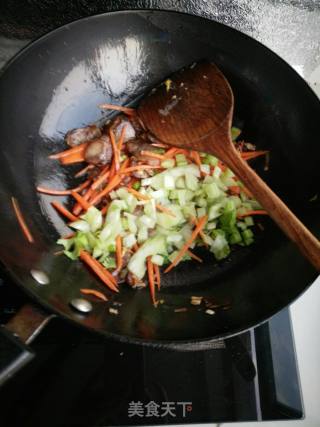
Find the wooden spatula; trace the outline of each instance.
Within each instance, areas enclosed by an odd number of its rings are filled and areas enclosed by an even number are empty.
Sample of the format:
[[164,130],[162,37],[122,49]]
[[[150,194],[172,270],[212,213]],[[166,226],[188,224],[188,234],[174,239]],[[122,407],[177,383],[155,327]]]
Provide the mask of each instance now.
[[231,129],[234,101],[232,90],[228,82],[222,73],[213,63],[200,63],[196,65],[177,72],[154,90],[142,101],[138,109],[138,113],[144,124],[153,135],[163,142],[171,145],[213,154],[226,164],[246,186],[283,231],[298,247],[302,253],[319,272],[320,270],[320,243],[316,238],[241,157],[235,148],[231,138]]

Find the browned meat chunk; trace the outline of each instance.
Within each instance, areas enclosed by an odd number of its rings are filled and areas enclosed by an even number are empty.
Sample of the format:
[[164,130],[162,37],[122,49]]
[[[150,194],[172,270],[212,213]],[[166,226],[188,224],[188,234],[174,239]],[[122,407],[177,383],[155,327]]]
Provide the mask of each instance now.
[[87,163],[98,165],[104,165],[111,162],[112,157],[113,153],[112,146],[109,137],[106,135],[102,135],[101,137],[93,140],[89,143],[86,149],[85,154],[85,159]]
[[69,146],[73,147],[83,143],[91,140],[95,138],[99,138],[101,135],[101,131],[97,126],[93,125],[90,125],[85,127],[71,130],[65,134],[65,141]]
[[142,288],[146,287],[146,285],[143,281],[139,279],[130,272],[129,271],[126,278],[126,282],[132,287],[135,288]]
[[137,129],[127,117],[123,115],[120,115],[116,117],[114,121],[111,125],[111,127],[114,132],[116,140],[119,140],[123,128],[125,127],[124,141],[122,142],[126,142],[136,137],[137,133],[139,133],[140,129]]

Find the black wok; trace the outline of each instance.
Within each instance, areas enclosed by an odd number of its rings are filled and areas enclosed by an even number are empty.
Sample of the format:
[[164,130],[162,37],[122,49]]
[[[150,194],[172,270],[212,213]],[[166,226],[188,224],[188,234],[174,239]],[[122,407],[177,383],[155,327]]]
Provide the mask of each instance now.
[[[309,87],[289,65],[265,47],[247,36],[221,24],[179,13],[160,11],[130,11],[113,13],[87,18],[62,27],[41,38],[21,52],[0,75],[0,127],[1,131],[0,174],[0,258],[5,268],[14,279],[48,314],[54,313],[116,339],[155,345],[199,344],[236,334],[265,320],[297,298],[316,279],[316,272],[274,224],[266,219],[264,232],[257,233],[257,242],[251,247],[233,251],[229,259],[217,264],[210,253],[203,252],[204,264],[184,263],[165,277],[160,297],[166,301],[159,309],[152,308],[147,290],[138,292],[123,286],[119,295],[111,295],[108,304],[93,302],[93,312],[82,316],[70,307],[69,301],[80,296],[79,288],[90,287],[106,291],[102,284],[81,264],[53,254],[58,248],[55,242],[59,236],[69,232],[64,222],[49,204],[54,197],[37,194],[35,187],[41,185],[56,188],[70,187],[74,183],[71,177],[75,169],[61,167],[47,156],[64,148],[63,135],[68,130],[91,122],[102,123],[112,114],[98,110],[97,105],[103,102],[132,105],[147,91],[171,73],[185,65],[203,58],[214,61],[229,79],[235,96],[235,123],[243,128],[243,137],[257,145],[258,149],[271,150],[270,169],[266,171],[256,163],[258,171],[268,183],[316,235],[320,235],[319,203],[308,201],[319,191],[320,175],[320,147],[317,140],[320,103]],[[189,303],[191,295],[200,295],[229,306],[229,310],[219,310],[211,317]],[[17,198],[35,239],[35,244],[28,243],[22,234],[11,206],[11,195]],[[20,316],[11,329],[19,329],[25,340],[41,315],[33,324],[29,310],[29,323]],[[46,272],[51,281],[48,285],[39,285],[29,273],[33,268]],[[108,308],[114,301],[121,303],[118,316],[108,313]],[[174,308],[189,307],[187,312],[174,313]],[[28,333],[21,330],[21,324],[27,325]]]

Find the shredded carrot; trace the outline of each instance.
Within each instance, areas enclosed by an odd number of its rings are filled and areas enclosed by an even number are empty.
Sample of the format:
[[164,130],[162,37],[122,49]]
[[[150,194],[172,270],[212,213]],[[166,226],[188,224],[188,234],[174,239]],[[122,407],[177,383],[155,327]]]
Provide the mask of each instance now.
[[182,247],[177,255],[170,265],[165,271],[165,273],[169,272],[174,267],[178,264],[190,246],[196,238],[200,231],[202,230],[206,223],[208,217],[206,215],[200,218],[197,225],[193,231],[190,238],[188,240]]
[[15,197],[11,197],[11,200],[12,204],[17,220],[24,235],[28,241],[30,243],[34,243],[34,239],[30,230],[24,218],[17,200]]
[[[206,241],[206,236],[202,230],[199,232],[199,236],[200,235],[202,240],[206,247],[208,247],[208,243]],[[190,220],[192,223],[192,224],[197,226],[198,224],[198,220],[194,217],[192,216],[190,219]]]
[[90,170],[94,168],[94,165],[90,164],[87,165],[87,166],[83,168],[74,175],[75,179],[76,178],[80,177],[84,175]]
[[151,261],[151,256],[147,257],[147,267],[149,286],[151,299],[154,306],[156,306],[155,292],[154,273],[153,268],[153,264]]
[[248,160],[259,157],[260,156],[265,155],[269,153],[269,151],[253,151],[251,152],[244,152],[240,153],[241,157],[245,160]]
[[177,216],[168,208],[162,205],[158,204],[157,204],[155,205],[158,210],[163,212],[164,213],[165,213],[170,216],[175,217]]
[[101,210],[102,215],[105,215],[107,213],[109,206],[110,205],[105,205]]
[[[127,191],[134,195],[137,199],[148,201],[152,199],[148,196],[144,195],[137,191],[132,188],[128,187],[127,186]],[[157,209],[171,216],[176,217],[176,215],[169,209],[159,204],[157,204],[155,205]]]
[[119,234],[116,238],[116,262],[117,268],[115,269],[119,272],[121,271],[123,263],[122,256],[122,240],[120,235]]
[[137,243],[135,243],[132,248],[133,248],[134,252],[138,251],[139,247]]
[[157,159],[161,160],[165,160],[168,158],[164,155],[158,154],[159,153],[154,153],[151,151],[146,150],[142,150],[140,154],[148,157]]
[[260,215],[268,215],[268,212],[264,210],[250,210],[245,213],[243,214],[238,214],[237,216],[238,218],[242,218],[247,216]]
[[201,160],[200,156],[198,152],[194,150],[193,149],[190,153],[190,156],[195,163],[196,163],[199,168],[201,167]]
[[171,158],[177,153],[178,149],[179,148],[173,147],[171,148],[166,152],[164,156],[167,158],[165,159]]
[[86,180],[86,181],[77,187],[69,190],[60,190],[52,189],[40,186],[37,186],[37,190],[38,192],[50,195],[55,195],[59,196],[70,195],[71,193],[71,191],[77,192],[81,191],[87,187],[90,184],[91,180]]
[[79,290],[81,291],[80,292],[85,295],[92,295],[96,297],[101,300],[106,301],[108,301],[108,299],[102,292],[92,289],[87,288],[83,288]]
[[162,169],[162,166],[160,165],[156,166],[146,165],[141,165],[143,164],[139,165],[131,166],[127,168],[122,171],[118,172],[124,174],[129,174],[127,173],[140,170],[153,169]]
[[201,263],[204,261],[199,257],[189,250],[187,250],[187,254],[193,259]]
[[117,175],[110,180],[107,186],[90,201],[91,204],[94,205],[98,203],[101,199],[109,193],[118,185],[119,185],[122,179],[122,177],[120,177]]
[[113,151],[113,162],[116,173],[119,169],[119,155],[118,150],[115,139],[114,133],[111,127],[110,126],[109,133],[110,139]]
[[95,259],[87,252],[83,250],[80,253],[80,259],[88,265],[96,274],[102,281],[105,284],[112,290],[116,292],[119,292],[115,279],[107,269],[103,267],[101,263],[100,263]]
[[[82,196],[84,200],[89,201],[91,197],[93,197],[95,193],[95,192],[91,187],[89,188],[88,188]],[[73,208],[72,211],[73,214],[77,216],[82,212],[83,208],[81,204],[77,202]]]
[[241,187],[234,185],[236,186],[232,186],[228,187],[229,191],[233,194],[238,195],[241,193]]
[[81,206],[84,210],[88,210],[91,206],[92,205],[79,194],[73,191],[71,191],[71,194]]
[[69,149],[53,154],[48,157],[51,159],[60,159],[80,152],[84,152],[86,147],[87,147],[87,143],[83,143],[83,144],[78,145]]
[[150,197],[142,194],[134,189],[132,188],[127,188],[127,191],[134,195],[137,199],[149,201],[147,200],[150,200]]
[[107,167],[103,168],[97,178],[91,186],[91,187],[94,191],[96,189],[107,180],[110,174],[109,166],[105,166]]
[[162,148],[167,149],[168,147],[169,146],[163,143],[152,143],[151,145],[158,148]]
[[56,210],[64,216],[71,221],[77,221],[78,219],[78,217],[74,215],[70,212],[63,206],[57,202],[54,201],[50,203]]
[[61,164],[66,165],[83,162],[85,161],[85,158],[84,153],[80,152],[78,152],[66,157],[62,157],[60,160]]
[[118,149],[120,155],[122,148],[124,140],[125,133],[127,126],[128,125],[124,125],[121,131],[121,132],[118,144]]
[[99,105],[99,108],[104,109],[110,110],[121,111],[128,115],[134,115],[135,113],[135,109],[127,107],[112,104],[104,103]]
[[160,290],[161,284],[161,279],[159,266],[155,264],[153,264],[155,280],[155,282],[157,285],[158,290]]

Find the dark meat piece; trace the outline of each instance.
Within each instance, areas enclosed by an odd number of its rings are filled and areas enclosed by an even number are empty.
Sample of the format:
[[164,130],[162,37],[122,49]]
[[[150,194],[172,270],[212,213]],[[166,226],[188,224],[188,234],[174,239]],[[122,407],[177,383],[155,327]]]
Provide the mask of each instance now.
[[114,132],[116,140],[119,140],[123,128],[125,127],[125,131],[124,138],[123,142],[126,142],[130,140],[135,138],[140,129],[136,129],[129,119],[127,117],[123,115],[119,115],[119,117],[118,115],[112,124],[111,123],[111,128]]
[[86,149],[85,154],[85,159],[87,163],[98,165],[104,165],[111,162],[112,157],[113,153],[112,146],[109,137],[106,135],[102,135],[101,137],[93,140],[89,143]]
[[68,131],[65,136],[65,141],[69,146],[73,147],[83,143],[91,140],[95,138],[99,138],[101,135],[101,131],[97,126],[93,125],[89,125],[89,126]]
[[151,166],[159,166],[160,164],[160,160],[158,159],[147,156],[141,154],[142,151],[146,151],[157,152],[157,148],[139,139],[135,139],[137,140],[129,141],[126,146],[127,147],[127,151],[137,159],[135,160],[142,162]]

